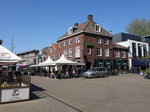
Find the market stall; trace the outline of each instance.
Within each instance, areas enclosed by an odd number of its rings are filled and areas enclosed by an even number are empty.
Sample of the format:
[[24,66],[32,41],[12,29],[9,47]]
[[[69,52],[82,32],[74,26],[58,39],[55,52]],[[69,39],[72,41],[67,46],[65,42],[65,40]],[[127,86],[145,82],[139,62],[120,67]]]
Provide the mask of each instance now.
[[21,59],[21,58],[16,55],[1,45],[0,46],[0,103],[12,102],[16,101],[29,100],[30,94],[30,81],[31,83],[30,77],[29,75],[25,75],[22,73],[14,70],[13,72],[9,67],[11,65],[13,65],[22,60]]

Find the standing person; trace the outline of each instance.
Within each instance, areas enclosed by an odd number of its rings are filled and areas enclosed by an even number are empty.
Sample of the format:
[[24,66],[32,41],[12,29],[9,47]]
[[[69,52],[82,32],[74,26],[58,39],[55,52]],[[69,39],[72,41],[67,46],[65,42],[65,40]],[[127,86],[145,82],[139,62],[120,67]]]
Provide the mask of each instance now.
[[75,76],[76,78],[76,73],[74,68],[72,72],[74,78]]

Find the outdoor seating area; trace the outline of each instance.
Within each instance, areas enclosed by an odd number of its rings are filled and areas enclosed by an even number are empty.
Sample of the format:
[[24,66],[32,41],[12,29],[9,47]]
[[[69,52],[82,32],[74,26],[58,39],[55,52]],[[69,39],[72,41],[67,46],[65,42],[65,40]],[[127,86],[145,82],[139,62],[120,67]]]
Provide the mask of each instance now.
[[28,100],[30,99],[30,81],[31,83],[30,75],[24,75],[26,74],[17,70],[15,65],[20,61],[22,60],[22,59],[7,49],[1,45],[0,46],[0,103],[15,102],[17,101]]

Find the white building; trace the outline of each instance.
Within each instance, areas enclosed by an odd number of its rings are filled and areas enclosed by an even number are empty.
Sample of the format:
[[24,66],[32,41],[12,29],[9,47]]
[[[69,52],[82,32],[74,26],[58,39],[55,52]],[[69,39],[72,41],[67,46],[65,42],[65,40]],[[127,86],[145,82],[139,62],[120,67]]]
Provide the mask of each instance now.
[[138,58],[143,57],[144,57],[148,55],[149,53],[149,48],[148,43],[143,42],[139,41],[138,41],[127,39],[128,40],[121,42],[116,43],[125,47],[128,47],[129,49],[128,58],[129,56],[129,69],[131,69],[132,65],[132,59],[140,57]]

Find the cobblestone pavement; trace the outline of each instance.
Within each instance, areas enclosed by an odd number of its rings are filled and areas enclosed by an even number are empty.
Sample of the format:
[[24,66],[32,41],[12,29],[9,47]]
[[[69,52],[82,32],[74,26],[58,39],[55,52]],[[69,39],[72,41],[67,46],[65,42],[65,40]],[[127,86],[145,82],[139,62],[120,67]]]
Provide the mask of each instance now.
[[116,76],[112,76],[105,78],[86,79],[84,78],[60,79],[62,80],[56,79],[51,79],[47,77],[43,77],[33,76],[32,79],[32,100],[23,102],[5,104],[1,104],[0,107],[0,112],[149,112],[150,108],[150,80],[144,79],[140,76],[135,74],[121,74],[123,75]]

